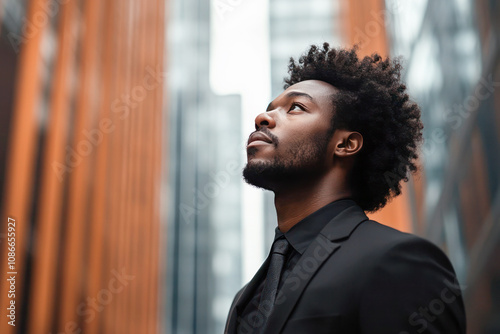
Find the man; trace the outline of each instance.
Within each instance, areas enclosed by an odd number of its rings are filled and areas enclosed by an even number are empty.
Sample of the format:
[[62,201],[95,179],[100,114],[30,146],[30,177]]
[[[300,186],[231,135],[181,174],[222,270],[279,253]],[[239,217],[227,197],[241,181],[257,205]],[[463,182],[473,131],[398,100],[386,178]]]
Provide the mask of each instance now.
[[326,42],[321,49],[313,45],[297,63],[291,58],[284,92],[271,102],[266,112],[259,114],[255,121],[256,131],[250,135],[247,148],[248,162],[242,174],[248,183],[274,192],[278,223],[274,242],[269,256],[255,276],[236,296],[231,307],[225,333],[375,333],[392,334],[415,333],[465,333],[465,314],[460,289],[450,262],[441,250],[430,242],[410,234],[403,233],[368,219],[364,212],[373,212],[383,207],[391,197],[401,194],[401,180],[408,181],[407,173],[415,171],[418,145],[422,137],[419,107],[408,99],[405,86],[400,79],[401,66],[395,61],[383,60],[377,55],[359,60],[355,50],[331,49]]

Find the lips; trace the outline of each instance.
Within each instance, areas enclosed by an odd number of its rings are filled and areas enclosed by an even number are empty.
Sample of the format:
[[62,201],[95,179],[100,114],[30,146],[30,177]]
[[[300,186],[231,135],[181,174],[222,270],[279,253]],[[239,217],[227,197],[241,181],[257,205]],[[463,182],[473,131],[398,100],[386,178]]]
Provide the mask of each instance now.
[[250,135],[248,140],[247,145],[249,145],[254,142],[257,144],[257,142],[269,143],[273,143],[272,142],[271,138],[262,132],[255,132]]

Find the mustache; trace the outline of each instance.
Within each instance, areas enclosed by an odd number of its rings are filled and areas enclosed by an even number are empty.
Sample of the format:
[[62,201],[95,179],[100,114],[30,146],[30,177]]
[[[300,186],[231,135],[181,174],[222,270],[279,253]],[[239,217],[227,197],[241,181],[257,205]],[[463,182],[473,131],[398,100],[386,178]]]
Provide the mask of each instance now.
[[271,133],[269,129],[267,127],[263,127],[253,132],[252,131],[252,135],[254,133],[261,132],[265,134],[271,139],[273,144],[276,147],[278,145],[279,141],[278,137]]

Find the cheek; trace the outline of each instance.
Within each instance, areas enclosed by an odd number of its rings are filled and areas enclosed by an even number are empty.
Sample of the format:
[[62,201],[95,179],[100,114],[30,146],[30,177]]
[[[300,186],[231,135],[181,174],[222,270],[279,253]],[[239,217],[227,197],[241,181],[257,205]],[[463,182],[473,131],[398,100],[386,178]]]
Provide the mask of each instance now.
[[309,130],[305,131],[302,127],[302,129],[283,135],[280,139],[278,147],[282,146],[285,147],[302,147],[314,145],[318,140],[326,137],[327,130],[320,129],[322,130],[312,131]]
[[294,147],[309,147],[314,145],[318,140],[326,137],[331,125],[329,119],[325,120],[321,115],[302,115],[305,117],[297,116],[291,117],[284,122],[280,130],[275,132],[275,134],[278,138],[278,151],[288,151],[293,150]]
[[296,133],[296,134],[287,138],[284,138],[283,142],[280,143],[276,152],[276,156],[280,158],[292,159],[302,157],[313,149],[313,141],[312,134],[308,133]]

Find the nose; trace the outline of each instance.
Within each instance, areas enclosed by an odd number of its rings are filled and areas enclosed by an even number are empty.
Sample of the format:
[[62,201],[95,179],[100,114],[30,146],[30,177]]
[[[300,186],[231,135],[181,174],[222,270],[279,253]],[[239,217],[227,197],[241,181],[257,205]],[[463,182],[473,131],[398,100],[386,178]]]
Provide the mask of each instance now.
[[276,123],[270,112],[263,112],[256,117],[255,122],[255,129],[258,130],[263,126],[267,126],[269,128],[274,128],[276,125]]

